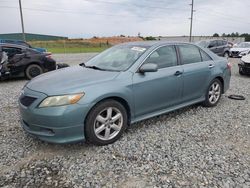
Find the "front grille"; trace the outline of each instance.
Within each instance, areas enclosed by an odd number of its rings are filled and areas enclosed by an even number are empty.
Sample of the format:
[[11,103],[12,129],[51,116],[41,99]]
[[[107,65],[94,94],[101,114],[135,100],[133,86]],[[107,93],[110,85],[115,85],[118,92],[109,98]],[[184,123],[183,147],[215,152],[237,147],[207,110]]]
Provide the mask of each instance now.
[[32,97],[28,96],[21,96],[20,100],[21,104],[27,107],[29,107],[37,98]]
[[232,55],[238,55],[239,53],[239,51],[231,51]]
[[244,63],[244,66],[248,68],[250,68],[250,63]]

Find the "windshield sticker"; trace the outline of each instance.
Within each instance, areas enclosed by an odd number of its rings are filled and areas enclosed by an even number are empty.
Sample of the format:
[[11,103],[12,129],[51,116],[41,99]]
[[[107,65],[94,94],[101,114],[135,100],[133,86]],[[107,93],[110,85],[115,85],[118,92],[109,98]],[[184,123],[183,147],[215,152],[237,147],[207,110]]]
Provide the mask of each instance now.
[[142,52],[144,52],[146,49],[147,48],[137,47],[132,47],[131,50]]

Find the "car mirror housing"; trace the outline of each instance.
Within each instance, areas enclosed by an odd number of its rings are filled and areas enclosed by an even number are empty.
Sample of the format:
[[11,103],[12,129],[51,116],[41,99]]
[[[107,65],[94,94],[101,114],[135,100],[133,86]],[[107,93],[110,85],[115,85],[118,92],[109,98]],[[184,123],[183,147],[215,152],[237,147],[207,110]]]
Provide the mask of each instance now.
[[140,68],[139,71],[140,73],[151,72],[157,72],[158,70],[158,65],[153,63],[145,63],[147,64],[143,64]]

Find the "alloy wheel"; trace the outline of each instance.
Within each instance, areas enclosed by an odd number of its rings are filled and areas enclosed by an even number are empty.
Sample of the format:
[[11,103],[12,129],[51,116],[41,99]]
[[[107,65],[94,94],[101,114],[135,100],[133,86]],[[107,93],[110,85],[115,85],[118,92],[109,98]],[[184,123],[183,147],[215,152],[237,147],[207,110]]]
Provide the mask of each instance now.
[[219,100],[221,92],[220,84],[217,82],[215,82],[210,86],[209,91],[208,98],[210,103],[213,104],[214,104]]
[[101,139],[102,140],[110,140],[117,136],[121,130],[123,123],[123,116],[120,110],[114,107],[109,107],[107,108],[106,108],[97,115],[94,124],[94,132],[97,138]]

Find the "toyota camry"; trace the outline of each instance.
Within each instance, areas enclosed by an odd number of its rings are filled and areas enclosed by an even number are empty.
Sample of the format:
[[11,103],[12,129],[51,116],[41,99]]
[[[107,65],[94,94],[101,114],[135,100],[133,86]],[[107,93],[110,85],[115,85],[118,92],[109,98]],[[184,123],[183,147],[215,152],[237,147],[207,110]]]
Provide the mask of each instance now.
[[75,66],[47,73],[33,79],[23,87],[19,100],[19,104],[22,126],[25,131],[45,141],[55,143],[64,143],[75,142],[84,140],[90,143],[98,145],[104,145],[112,143],[119,139],[126,128],[133,123],[197,103],[210,107],[216,106],[220,99],[222,94],[226,92],[229,87],[231,72],[231,67],[226,58],[219,57],[208,50],[190,43],[182,43],[155,41],[149,42],[137,42],[121,44],[108,49],[79,66]]

